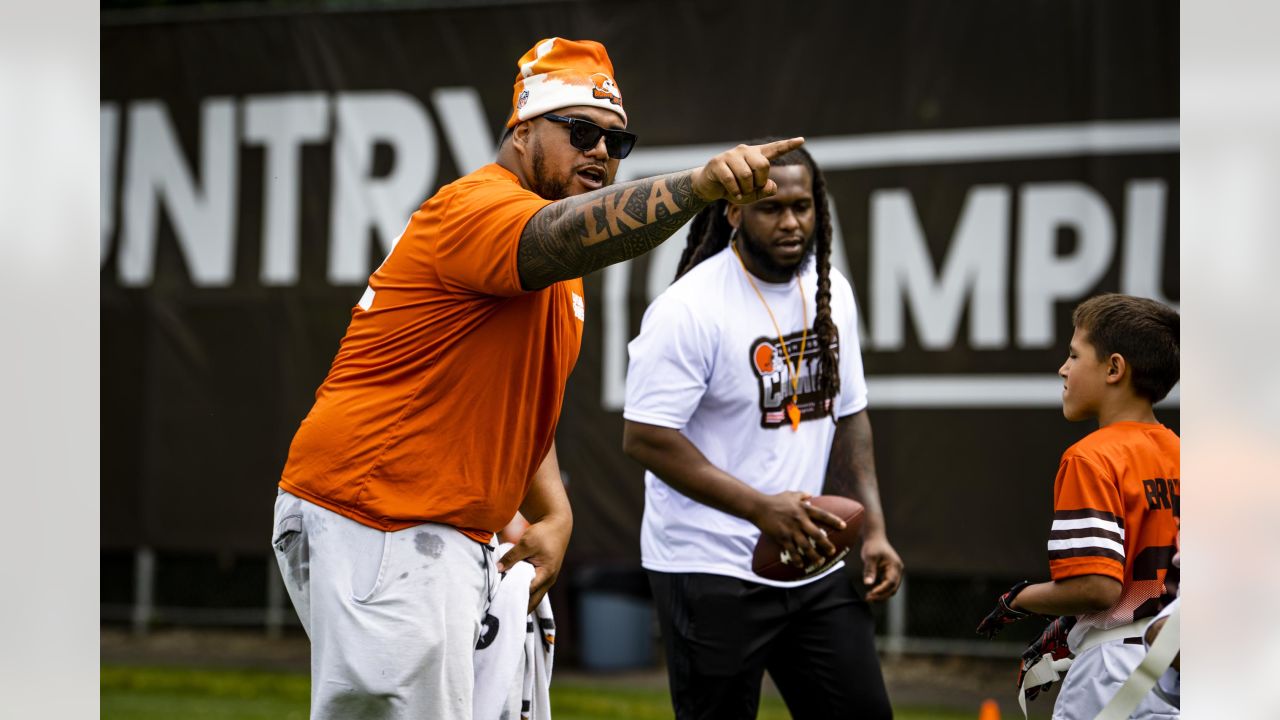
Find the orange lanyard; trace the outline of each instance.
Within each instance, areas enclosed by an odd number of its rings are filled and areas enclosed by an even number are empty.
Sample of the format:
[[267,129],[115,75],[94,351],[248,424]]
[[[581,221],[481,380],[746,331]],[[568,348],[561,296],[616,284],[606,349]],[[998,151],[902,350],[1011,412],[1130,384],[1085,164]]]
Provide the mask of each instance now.
[[798,362],[803,360],[807,341],[807,307],[798,272],[796,276],[796,284],[801,297],[803,326],[801,347],[797,361],[793,362],[787,348],[787,343],[783,337],[780,327],[768,303],[747,270],[735,245],[731,243],[733,251],[746,278],[765,308],[775,328],[790,374],[790,381],[793,392],[792,399],[786,408],[786,413],[790,421],[793,432],[798,431],[801,413],[798,407]]

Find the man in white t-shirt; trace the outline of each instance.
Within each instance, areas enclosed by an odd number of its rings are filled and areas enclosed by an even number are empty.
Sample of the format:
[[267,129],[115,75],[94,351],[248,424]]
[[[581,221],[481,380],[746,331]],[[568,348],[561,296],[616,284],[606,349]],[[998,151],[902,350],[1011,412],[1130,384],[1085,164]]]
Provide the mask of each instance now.
[[650,578],[665,645],[672,699],[677,718],[755,718],[763,673],[767,669],[795,718],[892,717],[874,645],[874,625],[867,602],[860,599],[838,564],[816,577],[789,583],[768,580],[751,572],[752,550],[763,532],[808,566],[835,552],[822,527],[839,525],[839,519],[805,502],[813,494],[839,494],[859,500],[866,508],[861,550],[868,601],[884,600],[898,590],[903,564],[887,539],[877,486],[853,294],[848,280],[830,266],[831,226],[823,176],[802,148],[773,160],[770,176],[779,186],[776,195],[751,205],[713,204],[695,217],[675,283],[648,307],[639,336],[631,342],[626,392],[624,450],[646,467],[646,501],[641,536],[642,563]]

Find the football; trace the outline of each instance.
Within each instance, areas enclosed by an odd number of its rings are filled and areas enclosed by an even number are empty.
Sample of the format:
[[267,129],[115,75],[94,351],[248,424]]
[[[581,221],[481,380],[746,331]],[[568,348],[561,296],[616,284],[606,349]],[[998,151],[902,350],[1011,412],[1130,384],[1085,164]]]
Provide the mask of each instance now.
[[812,496],[807,502],[840,518],[846,522],[846,529],[838,531],[825,525],[818,523],[828,534],[828,539],[835,545],[837,552],[820,563],[805,567],[787,562],[786,554],[772,538],[762,534],[753,550],[752,571],[762,577],[778,581],[795,581],[823,572],[842,559],[849,552],[860,537],[864,508],[860,503],[847,497],[831,495]]

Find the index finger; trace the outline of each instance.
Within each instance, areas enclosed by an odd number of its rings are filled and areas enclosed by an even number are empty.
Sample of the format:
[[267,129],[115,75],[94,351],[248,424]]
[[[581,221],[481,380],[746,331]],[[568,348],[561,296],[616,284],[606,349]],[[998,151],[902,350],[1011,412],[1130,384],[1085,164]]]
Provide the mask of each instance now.
[[792,151],[802,146],[805,141],[803,137],[790,138],[790,139],[775,141],[758,146],[760,152],[768,159],[773,159]]
[[530,596],[528,606],[528,612],[532,613],[543,597],[550,588],[550,572],[540,567],[536,567],[534,576],[530,584]]
[[499,572],[504,572],[508,570],[518,562],[527,558],[532,554],[531,550],[522,542],[516,544],[505,553],[496,563]]
[[805,503],[805,507],[811,519],[822,523],[837,529],[844,529],[846,524],[840,517],[828,511],[808,503]]
[[866,595],[866,600],[875,600],[886,599],[895,593],[900,582],[901,576],[900,570],[892,563],[886,563],[877,570],[881,576],[880,582],[875,585]]
[[884,579],[874,587],[868,591],[865,597],[866,601],[878,601],[886,599],[892,595],[893,588],[891,583],[888,579]]

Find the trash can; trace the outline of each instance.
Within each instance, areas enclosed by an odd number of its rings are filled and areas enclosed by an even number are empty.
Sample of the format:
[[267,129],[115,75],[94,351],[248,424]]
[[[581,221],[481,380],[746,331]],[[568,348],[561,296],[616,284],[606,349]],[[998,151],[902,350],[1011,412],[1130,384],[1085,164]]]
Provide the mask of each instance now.
[[654,663],[654,612],[647,578],[641,568],[597,566],[582,569],[575,578],[578,591],[578,618],[581,658],[584,669],[600,671],[616,671],[651,667]]

